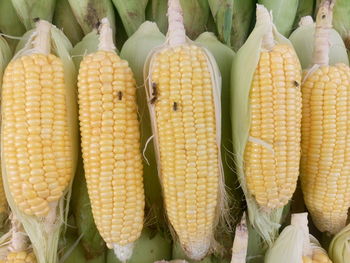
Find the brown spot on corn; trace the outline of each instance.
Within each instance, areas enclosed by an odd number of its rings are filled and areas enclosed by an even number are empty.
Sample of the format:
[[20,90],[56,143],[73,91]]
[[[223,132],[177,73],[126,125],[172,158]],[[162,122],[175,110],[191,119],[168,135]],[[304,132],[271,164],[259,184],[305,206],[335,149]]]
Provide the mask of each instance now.
[[253,77],[252,86],[250,92],[250,99],[251,121],[249,134],[250,138],[247,143],[244,156],[246,181],[249,192],[253,195],[260,206],[267,209],[273,209],[284,206],[290,199],[295,191],[297,180],[299,173],[299,162],[300,158],[301,94],[300,89],[296,89],[296,83],[301,83],[301,68],[294,50],[290,47],[286,45],[277,45],[270,51],[261,52],[260,59]]

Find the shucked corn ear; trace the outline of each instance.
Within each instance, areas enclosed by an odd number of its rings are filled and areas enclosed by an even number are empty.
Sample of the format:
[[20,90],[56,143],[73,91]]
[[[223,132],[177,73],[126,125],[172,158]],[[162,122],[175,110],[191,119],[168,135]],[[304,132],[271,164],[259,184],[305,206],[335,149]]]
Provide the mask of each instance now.
[[[266,242],[271,244],[278,229],[282,214],[283,207],[288,203],[295,189],[299,171],[300,146],[301,96],[300,88],[301,80],[301,68],[297,57],[289,41],[279,34],[272,23],[272,19],[267,10],[262,5],[257,5],[257,24],[247,41],[237,53],[233,60],[231,83],[231,96],[232,106],[231,114],[233,129],[233,144],[237,173],[247,201],[249,220]],[[241,67],[241,63],[245,63],[245,67]]]
[[350,175],[350,155],[348,151],[350,144],[350,139],[348,135],[350,131],[350,102],[349,86],[350,80],[350,67],[342,63],[329,66],[329,30],[332,24],[332,15],[333,1],[326,0],[321,5],[317,15],[313,59],[313,66],[305,72],[302,86],[303,100],[302,137],[301,182],[305,203],[317,228],[321,231],[334,234],[341,230],[346,224],[348,211],[350,204],[350,185],[348,179]]
[[221,125],[220,110],[220,93],[221,83],[220,74],[214,59],[208,51],[187,39],[185,33],[181,7],[178,0],[170,0],[168,12],[169,24],[168,37],[165,44],[155,49],[149,56],[144,73],[148,103],[150,113],[159,174],[162,185],[167,215],[172,228],[181,245],[189,257],[198,260],[204,257],[209,250],[214,239],[213,235],[222,204],[224,189],[220,189],[223,177],[220,150],[221,135],[220,130]]
[[[289,39],[293,45],[296,52],[299,58],[301,65],[303,69],[307,69],[312,66],[312,56],[314,48],[314,38],[315,30],[316,26],[311,16],[305,16],[300,19],[299,23],[299,27],[290,35]],[[333,65],[337,63],[343,63],[347,65],[349,64],[346,48],[342,39],[338,32],[334,29],[330,29],[329,42],[330,46],[329,53],[329,64]]]
[[302,213],[300,214],[292,214],[291,225],[287,226],[282,232],[271,248],[267,252],[265,258],[265,263],[280,263],[278,262],[293,263],[297,262],[304,263],[332,263],[328,256],[326,251],[322,248],[318,241],[313,236],[309,234],[307,215],[307,213]]
[[134,74],[137,85],[137,101],[139,116],[141,127],[141,147],[143,150],[143,170],[145,197],[146,209],[146,213],[150,214],[150,218],[155,218],[157,219],[145,223],[150,224],[156,223],[157,227],[162,228],[167,228],[164,215],[163,202],[159,180],[157,172],[157,166],[155,158],[153,143],[149,143],[149,139],[152,135],[150,117],[147,104],[146,92],[144,88],[143,70],[147,56],[153,48],[162,44],[165,42],[165,37],[159,30],[156,24],[148,21],[145,21],[139,28],[125,43],[122,48],[120,54],[120,58],[127,60]]
[[347,263],[350,257],[350,224],[347,225],[347,226],[334,236],[330,244],[328,252],[330,257],[333,262],[334,263]]
[[133,243],[140,236],[143,225],[144,203],[144,194],[142,178],[142,166],[139,127],[136,102],[136,85],[133,74],[126,61],[121,59],[115,52],[115,47],[113,43],[113,32],[106,17],[101,24],[98,50],[84,57],[81,63],[78,77],[79,111],[80,127],[82,139],[82,150],[86,180],[94,218],[97,228],[109,248],[113,248],[118,258],[122,261],[128,260],[132,254]]
[[5,70],[2,91],[1,163],[6,195],[10,206],[14,214],[23,225],[31,240],[39,263],[56,262],[57,258],[57,244],[61,226],[68,212],[66,205],[69,200],[69,195],[65,196],[70,190],[72,178],[75,172],[77,152],[77,122],[75,88],[75,69],[69,55],[70,43],[61,32],[46,21],[40,20],[34,30],[28,33],[29,38],[24,38],[25,44],[20,43],[24,48],[17,53]]

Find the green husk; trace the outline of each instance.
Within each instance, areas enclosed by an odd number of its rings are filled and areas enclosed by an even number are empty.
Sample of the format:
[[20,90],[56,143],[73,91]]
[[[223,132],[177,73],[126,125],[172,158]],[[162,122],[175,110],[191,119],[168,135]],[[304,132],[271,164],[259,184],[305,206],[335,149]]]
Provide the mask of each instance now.
[[156,22],[157,25],[160,31],[164,34],[166,34],[168,25],[168,23],[166,15],[165,15],[167,11],[167,0],[151,0],[153,1],[149,1],[146,11],[146,19],[152,21]]
[[313,0],[299,0],[298,8],[297,11],[296,16],[294,21],[293,30],[298,27],[299,22],[302,17],[307,16],[313,16],[314,9],[315,5],[315,1]]
[[143,172],[146,208],[146,214],[148,217],[150,225],[157,223],[159,227],[163,228],[165,224],[165,219],[161,189],[158,177],[157,168],[153,143],[147,143],[152,134],[150,122],[150,116],[147,107],[147,101],[145,91],[143,87],[144,83],[143,74],[143,68],[147,57],[150,51],[155,47],[160,45],[165,42],[165,37],[159,30],[156,24],[148,21],[145,21],[139,28],[125,43],[120,53],[120,57],[127,60],[134,74],[137,84],[137,100],[140,124],[141,126],[141,149],[143,149]]
[[74,63],[77,68],[79,68],[80,63],[85,55],[93,52],[97,50],[99,41],[99,38],[97,30],[94,30],[89,33],[78,43],[77,43],[71,51],[72,58]]
[[[236,54],[233,60],[231,75],[231,116],[233,131],[233,149],[238,177],[243,191],[246,197],[248,214],[250,222],[265,242],[271,245],[277,234],[281,221],[284,208],[280,208],[269,211],[261,209],[247,189],[245,181],[244,167],[243,158],[246,144],[248,140],[250,123],[249,95],[253,76],[259,60],[261,48],[262,40],[264,36],[272,27],[275,42],[290,45],[292,44],[277,31],[270,18],[260,22],[260,24],[257,23],[253,31],[246,42]],[[258,8],[264,8],[260,6]]]
[[[312,58],[313,51],[314,47],[315,23],[311,23],[311,17],[307,18],[303,18],[301,22],[299,27],[293,32],[289,38],[293,45],[298,56],[303,69],[306,69],[313,65]],[[343,41],[341,37],[337,31],[331,28],[329,42],[330,42],[329,63],[331,65],[338,63],[344,63],[349,66],[349,61],[347,55],[346,48]]]
[[256,1],[254,0],[209,0],[210,9],[216,23],[218,32],[219,39],[228,45],[233,47],[234,50],[238,50],[244,43],[249,34],[251,23],[255,9],[254,5]]
[[130,36],[136,32],[136,31],[139,27],[145,20],[145,12],[148,0],[127,0],[129,1],[121,0],[112,0],[112,1],[118,12],[120,16],[128,36]]
[[186,28],[186,34],[189,38],[194,39],[200,34],[206,30],[206,26],[208,19],[210,10],[209,5],[207,0],[202,1],[194,0],[180,0],[181,6],[183,11],[185,30]]
[[53,23],[60,29],[61,29],[68,38],[73,45],[74,45],[79,41],[81,40],[83,36],[83,32],[75,17],[68,1],[69,0],[56,0],[55,13],[54,12]]
[[260,236],[258,232],[253,228],[251,224],[248,219],[248,241],[247,256],[246,261],[247,259],[247,263],[264,263],[264,256],[267,248]]
[[78,236],[82,236],[80,241],[81,245],[84,250],[84,254],[87,259],[92,259],[100,257],[106,250],[106,246],[104,241],[100,235],[95,225],[92,213],[91,208],[86,182],[84,174],[83,162],[81,158],[79,159],[78,165],[76,174],[73,185],[72,199],[71,202],[72,211],[74,215],[77,228]]
[[299,0],[259,0],[258,3],[264,5],[267,9],[272,11],[273,20],[278,32],[287,37],[290,35],[296,15],[297,14],[298,4]]
[[75,17],[79,24],[85,35],[89,33],[95,29],[98,29],[98,26],[102,18],[107,17],[109,21],[114,33],[116,33],[115,22],[115,15],[112,3],[108,0],[68,0]]
[[[141,236],[135,243],[135,245],[131,259],[126,262],[131,263],[154,263],[155,261],[164,259],[167,260],[171,259],[171,240],[165,237],[160,233],[155,232],[155,230],[151,230],[148,228],[144,228],[142,232]],[[107,263],[121,263],[115,256],[113,250],[108,250],[107,257]]]
[[[12,4],[11,0],[1,0],[0,3],[0,31],[8,36],[21,37],[25,31],[24,25],[21,22]],[[14,50],[16,45],[17,45],[18,41],[17,39],[8,38],[6,39],[10,46],[12,50]]]
[[333,263],[347,263],[350,258],[350,224],[348,224],[345,228],[335,235],[331,242],[328,250],[329,256]]
[[[26,215],[16,206],[9,188],[6,171],[3,144],[1,142],[1,161],[2,175],[7,199],[10,207],[15,216],[23,225],[32,243],[33,247],[38,263],[57,263],[57,250],[58,242],[61,231],[61,226],[67,221],[69,200],[70,200],[72,179],[64,194],[58,202],[56,212],[55,223],[47,222],[41,218]],[[64,66],[64,75],[66,94],[66,101],[67,105],[69,134],[72,147],[72,177],[74,177],[76,167],[78,143],[78,137],[76,97],[76,71],[73,63],[70,57],[69,52],[72,47],[69,41],[60,30],[52,26],[51,31],[51,52],[61,58]],[[24,46],[24,48],[18,51],[14,59],[24,55],[33,53],[33,40],[36,30],[34,29],[28,32],[27,37],[23,37],[18,46]],[[3,134],[0,139],[3,140]]]
[[[242,193],[239,187],[239,183],[234,172],[234,165],[233,156],[231,151],[232,147],[232,128],[230,116],[229,114],[223,114],[221,122],[221,152],[223,160],[223,164],[225,179],[225,183],[228,188],[228,192],[230,197],[231,216],[235,225],[237,223],[242,213]],[[222,112],[229,112],[231,107],[230,102],[230,88],[231,68],[234,55],[234,51],[227,46],[223,44],[217,39],[213,33],[207,32],[203,32],[195,41],[195,42],[202,45],[212,53],[219,67],[222,79],[221,100],[221,106]]]
[[32,29],[35,25],[34,18],[40,18],[41,20],[45,20],[50,22],[52,21],[55,5],[56,0],[11,0],[14,8],[21,21],[24,25],[26,30]]
[[347,0],[337,0],[333,9],[333,23],[334,29],[336,29],[343,39],[347,47],[347,49],[350,49],[350,2]]
[[8,44],[4,38],[0,36],[0,89],[1,91],[2,80],[4,71],[12,56],[12,53],[10,48]]

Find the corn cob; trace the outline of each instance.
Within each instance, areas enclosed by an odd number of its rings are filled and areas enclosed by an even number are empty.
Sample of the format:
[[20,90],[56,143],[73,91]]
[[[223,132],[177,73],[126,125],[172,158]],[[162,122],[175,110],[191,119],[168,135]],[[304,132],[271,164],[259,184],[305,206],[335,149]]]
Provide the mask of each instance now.
[[[312,56],[314,48],[314,37],[316,26],[311,16],[305,16],[307,17],[302,17],[299,23],[299,27],[290,35],[289,39],[292,43],[299,58],[301,65],[303,69],[308,69],[312,64]],[[329,61],[330,65],[337,63],[343,63],[347,65],[349,64],[346,48],[342,39],[338,32],[334,29],[330,29],[330,33],[329,40],[330,44],[329,55]]]
[[23,225],[31,239],[39,263],[50,262],[55,263],[57,259],[57,246],[60,229],[68,212],[65,206],[65,200],[69,201],[69,194],[67,199],[63,198],[70,190],[71,182],[76,166],[77,140],[77,120],[74,88],[75,71],[74,66],[69,57],[70,44],[63,34],[46,21],[39,20],[35,30],[28,32],[30,36],[26,44],[19,43],[25,47],[19,51],[7,67],[4,76],[2,94],[2,128],[1,132],[2,142],[2,168],[6,195],[10,206],[13,212]]
[[[163,201],[160,184],[157,172],[157,167],[154,148],[151,142],[149,144],[149,138],[151,138],[152,134],[151,124],[149,112],[147,109],[147,103],[146,92],[144,88],[137,88],[137,103],[140,115],[141,131],[141,148],[143,149],[144,163],[143,167],[146,213],[150,215],[150,218],[156,218],[147,224],[152,224],[163,232],[167,232],[168,230],[165,220],[164,213]],[[144,84],[143,71],[147,56],[153,48],[157,47],[165,42],[165,37],[159,30],[156,24],[148,21],[145,21],[139,28],[125,43],[121,50],[120,57],[128,61],[131,68],[134,73],[135,79],[138,87],[142,87]]]
[[344,64],[329,65],[329,28],[331,28],[333,2],[328,0],[322,3],[317,16],[313,58],[314,66],[305,73],[302,89],[303,99],[302,140],[301,180],[305,203],[310,212],[315,224],[320,231],[334,234],[341,230],[345,225],[350,204],[350,187],[348,180],[350,173],[350,156],[347,152],[350,146],[350,140],[347,136],[350,128],[347,120],[350,118],[350,113],[347,101],[350,99],[348,89],[350,78],[350,68]]
[[169,21],[168,41],[149,55],[149,59],[145,69],[146,90],[151,118],[159,174],[162,184],[168,219],[180,242],[189,257],[198,260],[204,257],[210,248],[217,219],[222,202],[220,194],[224,194],[223,190],[219,191],[222,178],[222,168],[220,152],[220,97],[220,74],[214,59],[206,49],[197,46],[186,38],[184,27],[181,7],[179,1],[169,1],[168,17]]
[[[239,180],[248,202],[248,212],[251,223],[265,241],[271,244],[278,229],[282,215],[283,207],[290,200],[295,189],[299,172],[300,145],[301,97],[300,87],[301,81],[301,68],[297,57],[290,43],[283,38],[275,29],[272,23],[272,19],[265,7],[257,5],[257,22],[251,36],[234,57],[231,80],[232,94],[232,107],[233,141],[235,158]],[[242,68],[238,65],[244,61],[249,68]]]
[[[144,196],[142,178],[142,164],[140,150],[140,141],[135,94],[136,90],[136,84],[127,62],[119,58],[116,53],[112,38],[113,34],[107,19],[103,19],[100,31],[100,39],[98,51],[86,56],[81,63],[78,78],[79,106],[80,111],[79,115],[82,139],[82,148],[85,172],[94,220],[101,235],[109,248],[113,248],[121,262],[131,258],[133,243],[140,235],[143,224]],[[92,113],[87,112],[88,108]]]

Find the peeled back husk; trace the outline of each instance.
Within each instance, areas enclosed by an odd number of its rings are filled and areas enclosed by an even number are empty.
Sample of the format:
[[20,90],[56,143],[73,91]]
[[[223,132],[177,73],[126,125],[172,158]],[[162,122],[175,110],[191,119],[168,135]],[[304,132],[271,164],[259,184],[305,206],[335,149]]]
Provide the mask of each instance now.
[[110,0],[68,0],[75,17],[79,24],[85,35],[89,33],[95,29],[98,29],[99,24],[104,17],[107,17],[109,21],[114,33],[116,33],[115,22],[115,14],[113,6]]
[[297,12],[296,16],[294,21],[293,30],[298,27],[300,19],[305,16],[313,16],[313,15],[315,4],[314,0],[301,0],[303,1],[299,1]]
[[80,63],[82,60],[84,56],[97,50],[99,41],[99,38],[97,30],[93,30],[84,37],[81,41],[77,43],[71,51],[72,58],[76,68],[79,68]]
[[152,21],[156,22],[157,25],[160,31],[164,34],[166,34],[168,25],[167,17],[163,14],[166,14],[167,10],[167,0],[153,0],[148,3],[146,11],[146,19]]
[[[22,224],[31,241],[38,263],[57,262],[57,247],[62,225],[66,222],[68,214],[68,208],[71,192],[72,180],[70,182],[63,195],[58,201],[56,211],[52,213],[55,214],[55,218],[51,218],[47,223],[45,219],[34,216],[29,216],[22,212],[16,205],[9,188],[5,166],[3,143],[1,145],[1,164],[3,181],[7,199],[10,207],[14,214]],[[68,116],[67,116],[69,132],[69,138],[71,145],[72,178],[74,177],[76,167],[78,146],[78,125],[77,116],[76,93],[76,70],[70,56],[69,52],[72,47],[69,41],[61,31],[52,26],[50,31],[51,39],[51,53],[55,55],[61,59],[63,63],[67,110]],[[13,59],[17,58],[24,55],[28,55],[34,53],[33,45],[36,35],[36,28],[24,35],[18,46],[23,48],[19,50]],[[1,134],[1,141],[5,136]],[[52,219],[55,223],[51,223]]]
[[258,3],[264,5],[268,10],[272,11],[272,13],[273,21],[279,33],[280,33],[287,38],[290,34],[293,27],[294,22],[297,12],[299,0],[259,0]]
[[251,24],[255,8],[254,4],[257,1],[251,0],[209,0],[209,5],[217,27],[219,39],[228,45],[233,47],[233,49],[237,51],[244,43],[249,34]]
[[12,56],[12,53],[10,48],[8,44],[4,38],[0,36],[0,89],[2,84],[2,79],[4,71]]
[[[298,56],[303,69],[306,69],[313,65],[312,57],[314,46],[315,24],[310,16],[302,18],[297,29],[290,35],[289,40],[291,41]],[[333,65],[337,63],[343,63],[349,66],[349,62],[345,45],[341,37],[337,31],[331,28],[329,40],[330,45],[329,58],[329,65]]]
[[156,23],[145,21],[139,28],[125,43],[122,48],[120,54],[120,58],[127,60],[134,74],[137,85],[137,102],[140,115],[139,117],[141,128],[141,150],[143,150],[143,163],[144,185],[146,208],[150,213],[150,217],[156,217],[156,220],[162,229],[165,225],[164,218],[163,202],[160,184],[157,174],[157,167],[155,157],[155,153],[153,144],[149,143],[149,139],[152,135],[149,113],[147,107],[147,100],[145,90],[143,87],[144,83],[143,74],[143,69],[148,55],[153,48],[162,44],[165,42],[165,37],[159,30]]
[[33,28],[35,24],[34,19],[37,18],[51,22],[53,17],[55,6],[56,0],[11,0],[14,7],[21,21],[24,25],[26,30],[29,30]]
[[53,22],[59,29],[61,29],[68,38],[72,44],[73,45],[74,45],[79,41],[81,40],[83,36],[83,32],[80,26],[75,17],[68,1],[69,0],[57,0],[56,4]]
[[350,258],[350,225],[349,223],[346,227],[334,236],[331,242],[328,250],[329,256],[333,263],[348,263],[348,262]]

